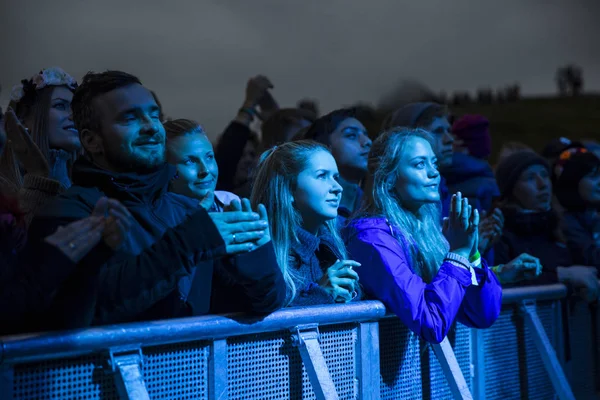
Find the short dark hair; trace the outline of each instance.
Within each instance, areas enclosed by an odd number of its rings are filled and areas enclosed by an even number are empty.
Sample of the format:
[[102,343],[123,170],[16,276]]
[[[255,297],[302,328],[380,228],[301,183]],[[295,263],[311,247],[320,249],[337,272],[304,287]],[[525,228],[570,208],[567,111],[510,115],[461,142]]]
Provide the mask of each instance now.
[[284,134],[290,126],[297,125],[303,120],[313,123],[316,118],[315,114],[309,111],[298,108],[288,108],[284,109],[281,109],[273,113],[263,124],[261,128],[262,132],[262,140],[265,150],[285,142]]
[[75,127],[81,132],[86,129],[91,130],[100,130],[101,126],[101,121],[92,103],[95,98],[116,89],[134,84],[141,84],[141,81],[136,76],[120,71],[109,70],[101,73],[88,72],[83,78],[81,84],[76,90],[71,105]]
[[327,146],[330,146],[330,136],[344,120],[351,118],[357,118],[357,110],[354,108],[344,108],[342,109],[335,110],[321,117],[314,122],[306,133],[305,139],[314,140]]

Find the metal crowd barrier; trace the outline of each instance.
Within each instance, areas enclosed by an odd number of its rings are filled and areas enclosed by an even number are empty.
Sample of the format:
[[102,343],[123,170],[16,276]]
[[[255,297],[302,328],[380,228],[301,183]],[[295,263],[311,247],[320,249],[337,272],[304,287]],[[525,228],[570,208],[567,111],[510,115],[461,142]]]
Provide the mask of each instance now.
[[[376,300],[350,304],[281,310],[261,319],[242,315],[212,316],[98,327],[68,332],[32,334],[0,338],[0,399],[365,399],[589,399],[598,398],[598,343],[598,310],[587,305],[565,301],[566,289],[562,284],[549,286],[508,289],[504,290],[502,314],[494,326],[486,330],[474,330],[458,324],[445,341],[438,345],[425,344],[409,331]],[[568,330],[562,320],[566,314],[569,319]]]

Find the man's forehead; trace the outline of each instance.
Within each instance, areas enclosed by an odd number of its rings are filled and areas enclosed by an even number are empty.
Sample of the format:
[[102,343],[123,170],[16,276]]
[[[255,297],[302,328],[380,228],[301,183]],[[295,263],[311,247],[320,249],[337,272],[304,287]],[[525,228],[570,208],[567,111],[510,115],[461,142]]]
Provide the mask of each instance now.
[[107,110],[116,111],[133,108],[146,108],[150,106],[156,106],[155,100],[150,91],[138,83],[118,88],[99,96],[95,100],[96,106],[102,107]]

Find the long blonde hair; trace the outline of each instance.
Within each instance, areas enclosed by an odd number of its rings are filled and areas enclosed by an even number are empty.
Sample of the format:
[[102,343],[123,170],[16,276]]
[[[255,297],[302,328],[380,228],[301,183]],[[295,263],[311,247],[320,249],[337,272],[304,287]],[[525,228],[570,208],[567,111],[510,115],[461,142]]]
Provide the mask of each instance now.
[[364,217],[373,216],[381,216],[386,218],[390,224],[398,228],[403,238],[396,238],[403,247],[407,245],[412,259],[415,272],[426,281],[430,282],[436,274],[448,251],[448,243],[441,231],[440,217],[441,209],[440,204],[425,204],[415,213],[403,206],[403,202],[395,189],[398,178],[399,168],[402,156],[410,139],[417,138],[422,138],[432,143],[431,135],[426,130],[403,128],[399,127],[383,132],[374,142],[369,155],[368,168],[369,172],[362,204],[356,215]]
[[[316,142],[307,140],[289,142],[275,147],[263,153],[257,171],[251,197],[252,205],[254,209],[261,203],[266,206],[269,220],[269,226],[277,261],[282,271],[287,287],[287,299],[288,303],[294,299],[297,289],[293,279],[300,280],[303,278],[295,275],[294,269],[290,268],[291,244],[299,242],[296,232],[303,222],[300,214],[293,205],[293,194],[296,188],[298,175],[306,168],[312,155],[321,151],[330,152],[326,147]],[[333,238],[337,251],[343,258],[347,257],[345,247],[336,227],[336,219],[325,222],[324,227]]]

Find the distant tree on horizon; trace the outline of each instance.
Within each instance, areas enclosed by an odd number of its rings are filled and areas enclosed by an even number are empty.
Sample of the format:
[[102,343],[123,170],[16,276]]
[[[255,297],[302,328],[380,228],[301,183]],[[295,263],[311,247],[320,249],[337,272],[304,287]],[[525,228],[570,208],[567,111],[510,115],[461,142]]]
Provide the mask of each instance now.
[[563,67],[558,67],[555,78],[559,95],[564,96],[579,96],[583,91],[583,73],[582,68],[574,64],[570,64]]

